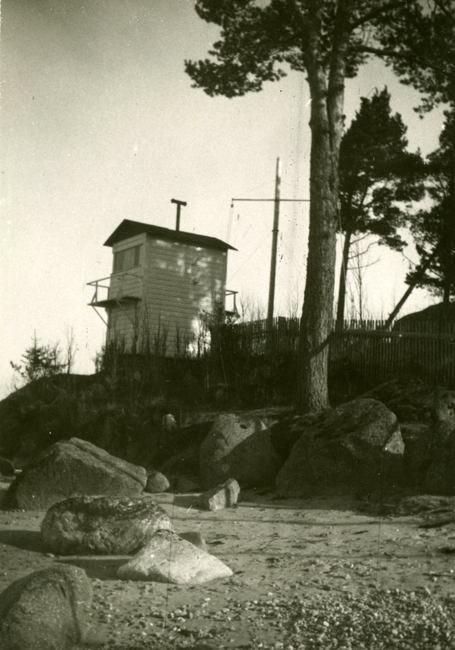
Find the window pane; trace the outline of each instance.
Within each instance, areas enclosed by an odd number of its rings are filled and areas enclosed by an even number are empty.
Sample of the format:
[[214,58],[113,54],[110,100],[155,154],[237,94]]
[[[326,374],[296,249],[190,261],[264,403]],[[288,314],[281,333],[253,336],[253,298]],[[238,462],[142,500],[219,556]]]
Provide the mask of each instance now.
[[140,265],[140,247],[139,245],[135,247],[134,252],[135,250],[134,261],[134,266],[136,267]]
[[133,252],[134,249],[131,249],[131,248],[124,251],[125,256],[124,259],[123,270],[126,271],[132,268],[133,264],[134,255]]
[[140,245],[139,245],[122,251],[120,251],[114,254],[114,272],[127,271],[140,265]]
[[123,270],[124,254],[125,251],[120,251],[114,254],[114,272],[119,272]]

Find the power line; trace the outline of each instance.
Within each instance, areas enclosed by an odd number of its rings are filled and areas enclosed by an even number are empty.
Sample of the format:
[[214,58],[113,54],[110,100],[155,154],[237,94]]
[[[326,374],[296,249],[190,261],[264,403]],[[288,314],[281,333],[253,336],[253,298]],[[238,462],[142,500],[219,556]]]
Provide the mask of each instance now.
[[252,253],[249,255],[245,261],[230,278],[230,282],[231,281],[237,276],[240,271],[244,271],[245,266],[254,256],[261,249],[265,242],[269,239],[271,233],[267,233],[260,243],[256,246]]
[[[275,202],[276,200],[275,198],[271,199],[260,199],[240,198],[233,198],[231,201],[231,208],[236,200],[237,202],[241,201],[262,202]],[[278,202],[310,202],[310,199],[284,199],[280,198]]]
[[231,215],[234,206],[234,202],[274,202],[274,219],[272,233],[273,233],[270,272],[269,289],[268,306],[267,321],[270,327],[273,320],[275,293],[277,255],[278,239],[279,207],[281,202],[309,202],[309,199],[282,199],[280,195],[281,173],[281,163],[280,158],[277,158],[276,174],[275,181],[275,197],[272,199],[231,198]]

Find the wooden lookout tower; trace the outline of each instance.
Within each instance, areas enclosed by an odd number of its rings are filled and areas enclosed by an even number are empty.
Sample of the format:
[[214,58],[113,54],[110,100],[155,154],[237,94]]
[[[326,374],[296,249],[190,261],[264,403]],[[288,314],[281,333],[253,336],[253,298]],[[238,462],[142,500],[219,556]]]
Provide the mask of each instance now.
[[[108,277],[88,283],[94,287],[94,294],[90,303],[107,325],[106,343],[121,340],[128,349],[139,351],[146,346],[164,356],[176,356],[182,354],[190,354],[199,349],[207,334],[209,321],[221,313],[236,314],[236,292],[226,290],[227,263],[228,251],[237,249],[220,240],[212,237],[191,233],[175,230],[130,220],[123,220],[103,245],[112,247],[113,255],[112,274]],[[100,312],[100,308],[106,310],[107,318]]]

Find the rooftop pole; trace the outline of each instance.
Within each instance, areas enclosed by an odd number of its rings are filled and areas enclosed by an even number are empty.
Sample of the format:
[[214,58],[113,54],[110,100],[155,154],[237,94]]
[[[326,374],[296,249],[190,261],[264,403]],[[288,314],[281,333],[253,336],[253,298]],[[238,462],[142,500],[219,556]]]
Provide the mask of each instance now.
[[186,206],[187,204],[186,202],[174,199],[171,199],[171,203],[173,203],[177,204],[176,225],[176,231],[180,231],[180,216],[181,206]]

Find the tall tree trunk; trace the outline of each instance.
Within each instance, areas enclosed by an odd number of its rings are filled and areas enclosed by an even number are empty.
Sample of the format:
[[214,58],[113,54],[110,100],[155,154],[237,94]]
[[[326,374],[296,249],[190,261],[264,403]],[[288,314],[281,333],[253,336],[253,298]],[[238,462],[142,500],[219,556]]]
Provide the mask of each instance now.
[[336,319],[338,328],[343,326],[345,308],[346,288],[346,280],[348,268],[349,254],[352,234],[350,230],[348,229],[345,234],[345,238],[344,242],[340,273],[337,308],[337,314]]
[[327,375],[328,371],[329,338],[332,326],[336,247],[337,191],[333,189],[333,179],[329,171],[332,166],[332,157],[327,135],[315,135],[313,130],[312,147],[310,201],[310,226],[306,281],[303,307],[300,327],[299,350],[299,370],[298,374],[296,408],[299,412],[316,411],[328,407],[329,403]]
[[329,339],[332,328],[336,253],[336,237],[338,218],[339,155],[344,121],[344,86],[350,29],[349,18],[352,0],[339,0],[337,4],[333,43],[329,69],[324,67],[320,37],[321,3],[317,0],[308,3],[309,15],[308,43],[305,54],[311,98],[311,114],[310,219],[306,282],[300,327],[297,384],[295,407],[298,412],[314,412],[329,406],[328,382]]
[[[311,116],[310,125],[312,136],[311,142],[310,183],[310,220],[306,282],[300,327],[297,384],[295,407],[298,412],[313,412],[329,407],[328,380],[329,339],[332,326],[335,277],[336,239],[338,216],[338,163],[343,124],[345,61],[348,40],[340,28],[337,32],[337,41],[333,48],[330,71],[325,70],[320,63],[318,37],[312,38],[315,34],[310,34],[307,70],[311,96]],[[341,22],[346,21],[345,2],[340,0],[337,11],[342,12]],[[313,7],[319,6],[316,1]]]

